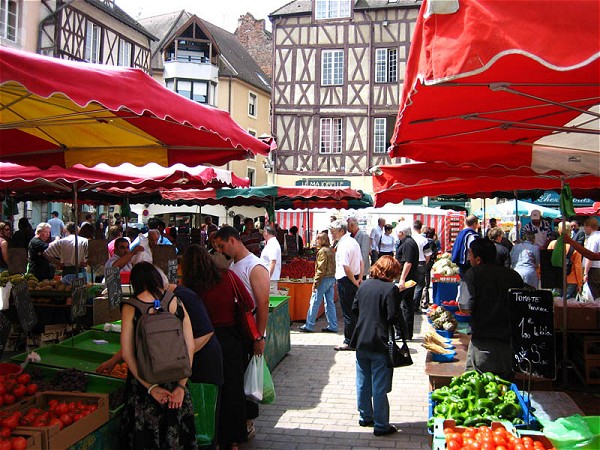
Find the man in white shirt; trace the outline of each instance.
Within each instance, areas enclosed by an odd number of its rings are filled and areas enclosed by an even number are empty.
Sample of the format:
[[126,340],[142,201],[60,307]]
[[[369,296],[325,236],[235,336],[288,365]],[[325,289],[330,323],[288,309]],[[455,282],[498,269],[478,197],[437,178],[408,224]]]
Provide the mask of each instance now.
[[62,220],[58,218],[59,213],[56,210],[51,213],[52,218],[48,220],[48,223],[51,227],[51,239],[54,240],[59,239],[64,236],[65,229],[65,225]]
[[261,253],[261,259],[264,261],[265,265],[269,271],[270,279],[270,292],[275,293],[278,289],[277,285],[280,278],[281,266],[281,247],[276,237],[276,229],[270,226],[266,226],[264,229],[263,234],[266,244]]
[[419,252],[419,262],[417,270],[418,272],[417,284],[415,288],[413,300],[414,310],[416,314],[420,313],[420,308],[427,308],[422,303],[423,291],[425,284],[425,275],[426,265],[431,255],[431,250],[426,251],[424,248],[428,243],[427,239],[421,234],[422,228],[422,221],[417,219],[413,222],[412,237],[417,244]]
[[370,236],[371,250],[370,254],[371,258],[371,265],[373,265],[377,260],[379,256],[379,246],[381,239],[382,235],[384,234],[385,220],[384,218],[378,218],[378,225],[371,230]]
[[341,346],[336,346],[334,350],[355,350],[349,346],[355,328],[357,319],[352,309],[352,305],[355,295],[362,280],[364,269],[364,265],[359,244],[350,235],[348,231],[346,222],[340,220],[331,224],[331,232],[334,238],[337,242],[335,259],[336,263],[335,276],[337,283],[338,295],[344,319],[344,342]]
[[62,276],[72,274],[76,274],[81,267],[85,267],[87,263],[88,253],[88,239],[77,235],[77,250],[78,248],[77,262],[75,255],[75,233],[77,225],[73,221],[66,224],[67,236],[61,239],[56,240],[50,243],[48,247],[43,253],[44,257],[62,271]]
[[[600,298],[600,261],[595,261],[585,258],[584,267],[583,282],[587,283],[594,299]],[[585,219],[584,226],[584,230],[587,237],[585,244],[585,248],[595,253],[600,252],[600,236],[599,225],[597,219],[593,217]]]
[[124,272],[130,272],[132,268],[132,258],[137,254],[145,250],[143,246],[138,245],[133,251],[129,249],[129,242],[126,238],[120,237],[115,240],[114,253],[106,262],[105,267],[117,267]]

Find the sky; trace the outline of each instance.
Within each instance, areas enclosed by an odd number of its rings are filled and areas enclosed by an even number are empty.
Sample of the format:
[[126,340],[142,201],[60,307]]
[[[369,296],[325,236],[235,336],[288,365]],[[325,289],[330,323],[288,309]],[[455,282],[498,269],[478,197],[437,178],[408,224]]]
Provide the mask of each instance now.
[[266,28],[271,31],[271,25],[268,14],[287,4],[291,0],[169,0],[165,1],[159,0],[114,0],[117,5],[135,19],[139,19],[176,11],[185,10],[232,33],[236,30],[238,17],[249,11],[257,19],[265,19]]

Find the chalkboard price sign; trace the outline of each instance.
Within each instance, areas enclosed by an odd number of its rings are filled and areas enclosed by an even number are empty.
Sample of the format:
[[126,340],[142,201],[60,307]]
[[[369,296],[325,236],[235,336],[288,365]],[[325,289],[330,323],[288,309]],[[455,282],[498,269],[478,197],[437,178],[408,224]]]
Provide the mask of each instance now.
[[510,299],[511,331],[515,355],[514,370],[527,373],[529,369],[526,359],[531,363],[531,371],[533,376],[551,379],[556,379],[556,366],[553,301],[551,291],[545,290],[539,290],[533,291],[517,289],[509,290]]
[[78,277],[73,281],[72,292],[72,298],[71,319],[74,323],[77,317],[84,316],[86,312],[87,296],[87,292],[86,279],[83,277]]
[[33,306],[26,281],[23,281],[12,286],[12,294],[19,321],[25,333],[29,333],[33,327],[38,321],[38,319]]
[[170,259],[168,260],[167,271],[167,277],[169,282],[172,283],[177,283],[177,273],[178,263],[177,259]]
[[11,331],[12,324],[3,313],[0,312],[0,357],[1,357],[5,348],[9,335]]
[[120,269],[117,267],[106,267],[105,270],[105,283],[107,288],[109,304],[113,308],[120,304],[122,293],[120,273]]

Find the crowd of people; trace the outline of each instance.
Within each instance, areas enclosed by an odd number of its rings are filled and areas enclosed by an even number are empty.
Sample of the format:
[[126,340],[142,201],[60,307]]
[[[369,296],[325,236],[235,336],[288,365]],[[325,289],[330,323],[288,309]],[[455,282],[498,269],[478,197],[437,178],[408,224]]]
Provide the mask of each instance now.
[[[276,226],[257,227],[252,219],[245,220],[242,230],[226,225],[218,228],[208,216],[202,225],[201,244],[187,245],[180,253],[182,272],[181,285],[170,285],[163,273],[152,264],[152,251],[158,245],[177,245],[173,235],[190,234],[189,222],[175,228],[153,217],[141,233],[124,237],[121,223],[110,224],[103,214],[95,221],[87,216],[79,227],[73,222],[63,223],[54,211],[50,220],[32,228],[27,219],[21,219],[13,237],[10,223],[0,223],[0,268],[7,267],[9,246],[28,247],[29,270],[40,279],[52,278],[56,269],[64,276],[73,275],[88,263],[90,238],[107,237],[107,265],[129,273],[134,297],[152,313],[156,301],[170,290],[175,294],[167,309],[181,319],[191,359],[191,377],[156,385],[145,380],[136,369],[134,335],[140,312],[125,302],[122,306],[122,351],[98,367],[99,372],[107,372],[121,359],[127,363],[129,371],[122,437],[125,448],[195,448],[194,407],[187,383],[209,383],[218,389],[214,448],[235,449],[254,434],[253,419],[258,416],[258,404],[246,400],[242,378],[251,356],[264,354],[270,295],[276,288],[281,274],[282,252],[290,248],[299,253],[305,248],[296,228],[281,244]],[[371,427],[377,437],[397,431],[390,423],[387,399],[393,370],[387,364],[389,329],[397,339],[414,339],[414,314],[421,314],[430,302],[431,268],[441,247],[434,228],[425,227],[419,219],[410,224],[402,220],[393,226],[381,218],[367,235],[355,217],[343,221],[333,217],[330,226],[316,235],[315,275],[306,321],[298,330],[307,333],[315,332],[318,310],[324,302],[327,325],[321,332],[339,333],[333,289],[337,289],[343,319],[343,340],[334,350],[356,352],[357,403],[360,416],[359,425]],[[512,288],[539,289],[543,255],[557,246],[557,237],[562,235],[568,262],[567,297],[575,297],[586,282],[594,299],[600,297],[600,234],[596,218],[587,218],[581,227],[575,220],[553,228],[534,210],[529,223],[509,235],[492,218],[483,234],[477,217],[469,215],[453,246],[452,259],[459,266],[460,285],[458,297],[461,309],[470,313],[472,334],[465,368],[493,372],[509,379],[513,376],[508,320],[508,290]],[[240,300],[253,310],[260,338],[251,342],[241,330],[235,307]]]

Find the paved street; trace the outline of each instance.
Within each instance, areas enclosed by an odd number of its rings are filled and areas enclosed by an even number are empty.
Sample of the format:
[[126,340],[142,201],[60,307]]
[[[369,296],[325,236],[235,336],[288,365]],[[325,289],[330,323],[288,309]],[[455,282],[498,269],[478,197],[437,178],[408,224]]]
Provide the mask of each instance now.
[[[428,383],[424,373],[425,349],[420,346],[421,328],[424,316],[415,316],[415,340],[409,344],[414,363],[411,367],[398,368],[394,370],[393,389],[389,395],[390,403],[390,422],[400,430],[394,436],[374,437],[372,428],[363,428],[358,425],[359,416],[356,407],[355,368],[355,352],[336,352],[333,347],[343,341],[341,330],[337,335],[328,333],[301,333],[296,330],[302,323],[296,322],[292,325],[291,338],[292,349],[272,373],[278,398],[273,405],[261,405],[261,415],[255,422],[257,433],[255,438],[243,445],[243,449],[366,449],[391,448],[411,450],[431,448],[426,428]],[[323,316],[317,323],[315,329],[319,330],[327,324]],[[343,324],[338,304],[339,323]]]

